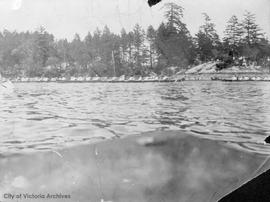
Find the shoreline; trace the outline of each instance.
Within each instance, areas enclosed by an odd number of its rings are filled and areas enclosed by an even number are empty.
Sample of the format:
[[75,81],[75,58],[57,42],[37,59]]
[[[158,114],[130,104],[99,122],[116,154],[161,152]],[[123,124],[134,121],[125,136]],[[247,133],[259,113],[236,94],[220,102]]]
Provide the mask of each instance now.
[[212,80],[221,81],[270,81],[270,73],[250,72],[231,72],[227,73],[208,73],[186,74],[181,74],[174,76],[167,76],[145,77],[127,77],[123,78],[119,77],[77,77],[65,78],[67,77],[57,78],[37,77],[31,78],[25,77],[19,78],[15,78],[17,79],[11,78],[7,79],[14,83],[53,83],[51,82],[58,83],[138,83],[161,82],[172,82],[195,81],[214,81]]

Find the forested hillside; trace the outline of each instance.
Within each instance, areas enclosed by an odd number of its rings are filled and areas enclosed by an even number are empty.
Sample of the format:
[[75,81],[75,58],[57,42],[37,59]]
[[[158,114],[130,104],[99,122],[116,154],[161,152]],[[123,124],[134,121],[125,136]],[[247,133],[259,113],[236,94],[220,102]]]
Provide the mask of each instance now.
[[224,36],[222,39],[217,33],[214,23],[206,13],[201,14],[204,21],[196,35],[192,36],[183,20],[184,14],[184,8],[174,3],[167,3],[164,8],[164,20],[156,29],[150,25],[145,31],[138,23],[134,26],[133,30],[128,32],[123,28],[120,34],[116,34],[111,32],[107,25],[103,29],[98,28],[93,32],[89,32],[85,38],[81,38],[77,33],[71,42],[66,39],[56,40],[54,36],[41,27],[35,31],[19,32],[5,30],[0,33],[0,72],[4,75],[9,77],[26,76],[31,77],[44,76],[49,77],[72,76],[103,76],[140,75],[144,76],[153,73],[170,75],[197,64],[217,59],[222,60],[227,57],[229,52],[233,53],[234,57],[246,57],[248,61],[253,62],[266,67],[269,65],[270,49],[270,43],[263,31],[256,22],[255,15],[247,11],[240,19],[235,15],[228,19],[227,25],[224,29]]

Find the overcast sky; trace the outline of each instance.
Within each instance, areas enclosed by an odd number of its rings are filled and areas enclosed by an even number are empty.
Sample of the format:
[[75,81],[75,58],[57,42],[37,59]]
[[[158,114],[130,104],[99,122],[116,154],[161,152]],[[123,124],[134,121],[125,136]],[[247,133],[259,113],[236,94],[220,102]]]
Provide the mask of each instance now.
[[[151,24],[156,28],[163,18],[162,7],[166,2],[172,2],[169,0],[164,0],[159,4],[151,8],[148,7],[147,0],[0,0],[0,11],[1,15],[0,22],[0,30],[4,29],[22,31],[29,30],[33,31],[40,26],[44,26],[46,30],[53,34],[58,38],[65,38],[72,39],[75,33],[79,33],[83,38],[88,31],[93,32],[97,26],[102,27],[107,24],[111,30],[118,33],[122,27],[131,30],[135,23],[139,23],[145,28]],[[234,14],[241,19],[246,9],[257,15],[257,22],[270,38],[270,0],[180,0],[173,0],[185,8],[184,16],[184,20],[192,34],[196,33],[199,27],[203,22],[201,13],[206,12],[216,25],[217,32],[222,35],[226,23],[230,17]]]

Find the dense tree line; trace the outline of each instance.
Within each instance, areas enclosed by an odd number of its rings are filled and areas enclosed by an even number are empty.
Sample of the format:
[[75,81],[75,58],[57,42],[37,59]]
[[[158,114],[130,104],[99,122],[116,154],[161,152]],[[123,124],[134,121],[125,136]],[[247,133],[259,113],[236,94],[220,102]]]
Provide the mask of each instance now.
[[112,33],[106,25],[101,31],[98,27],[93,33],[89,32],[85,38],[81,39],[77,33],[72,41],[68,41],[65,39],[57,40],[42,27],[34,32],[12,32],[5,30],[0,33],[0,72],[8,77],[23,76],[35,77],[40,76],[53,77],[81,75],[88,76],[109,76],[132,75],[148,75],[153,73],[162,74],[173,74],[196,64],[213,60],[226,58],[229,52],[233,53],[234,57],[244,57],[251,61],[255,62],[262,65],[267,65],[267,58],[270,57],[270,43],[256,22],[255,15],[249,12],[246,12],[241,22],[234,14],[228,21],[224,33],[224,38],[220,39],[215,28],[215,25],[207,14],[203,12],[204,24],[200,26],[198,33],[193,37],[188,30],[186,25],[183,21],[184,12],[184,8],[174,3],[167,3],[164,8],[164,20],[156,30],[150,25],[145,31],[138,23],[134,26],[133,30],[128,32],[123,28],[120,34]]

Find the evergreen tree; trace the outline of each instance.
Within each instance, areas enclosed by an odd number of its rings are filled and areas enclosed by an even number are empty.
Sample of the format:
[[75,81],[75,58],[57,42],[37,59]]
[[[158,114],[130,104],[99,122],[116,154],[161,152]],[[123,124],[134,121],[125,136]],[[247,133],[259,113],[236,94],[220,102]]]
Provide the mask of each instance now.
[[127,34],[125,29],[123,27],[121,31],[120,41],[121,57],[121,61],[125,63],[126,62],[128,61],[127,56],[128,58],[128,34]]
[[93,41],[93,37],[91,33],[89,31],[88,33],[84,39],[84,44],[85,48],[84,52],[86,63],[87,64],[85,69],[86,73],[91,75],[90,67],[94,60]]
[[243,33],[242,25],[239,22],[237,16],[233,15],[229,20],[227,23],[227,25],[224,33],[225,35],[223,39],[223,40],[225,44],[226,49],[231,50],[235,51],[233,52],[237,52],[241,51],[238,49],[240,48],[242,39]]
[[107,26],[105,26],[102,33],[101,38],[101,52],[100,57],[101,55],[101,60],[105,68],[103,71],[103,74],[110,76],[115,76],[116,74],[116,67],[115,65],[118,54],[119,48],[118,42],[118,38],[112,33],[111,32]]
[[70,48],[71,50],[70,43],[66,40],[68,39],[61,39],[63,40],[59,40],[56,45],[57,49],[58,56],[61,58],[61,63],[64,63],[60,65],[64,69],[71,65],[72,65],[73,59],[71,55],[71,51]]
[[157,31],[157,35],[155,43],[156,45],[158,57],[158,60],[157,73],[160,73],[164,67],[168,65],[170,58],[169,51],[169,47],[167,43],[168,33],[166,27],[164,23],[161,23]]
[[182,30],[184,28],[185,30],[185,27],[184,22],[183,24],[181,20],[183,17],[183,12],[184,8],[181,6],[175,3],[166,3],[164,7],[165,8],[165,12],[164,16],[167,21],[167,26],[170,30],[172,32],[179,30],[178,31]]
[[128,49],[128,60],[129,68],[133,68],[134,64],[134,60],[132,54],[133,56],[134,44],[133,46],[134,42],[134,33],[131,31],[130,31],[127,36],[128,45],[127,43]]
[[205,13],[203,13],[204,19],[204,24],[201,26],[200,27],[199,31],[196,35],[197,45],[197,47],[199,55],[201,61],[208,61],[212,59],[218,55],[218,50],[221,43],[220,42],[219,37],[215,29],[215,24],[211,22],[211,20],[209,16]]
[[159,65],[168,66],[172,65],[175,66],[187,67],[194,59],[193,47],[193,43],[192,38],[186,26],[182,21],[183,15],[183,8],[175,3],[169,3],[165,5],[165,12],[166,24],[161,24],[158,30],[156,43],[160,61],[159,60]]
[[74,37],[70,44],[71,52],[70,51],[71,55],[72,59],[73,59],[73,63],[77,63],[75,62],[79,63],[80,58],[82,53],[82,42],[80,37],[79,34],[76,33],[74,36]]
[[101,50],[100,52],[101,36],[101,30],[100,32],[99,28],[95,28],[97,29],[94,32],[92,41],[93,47],[93,52],[95,60],[95,61],[99,61],[101,59],[100,56],[100,54]]
[[261,29],[257,23],[256,25],[256,19],[255,15],[247,11],[246,12],[244,15],[244,19],[242,23],[242,27],[244,32],[244,43],[249,46],[251,46],[257,44],[263,36],[262,32],[261,34]]
[[48,58],[52,55],[52,52],[54,52],[54,48],[53,43],[54,43],[54,39],[53,35],[48,34],[43,27],[40,27],[34,34],[34,38],[32,56],[34,64],[32,71],[30,73],[31,76],[41,76],[43,73],[44,69],[47,65]]
[[86,52],[88,55],[89,59],[89,63],[91,63],[94,57],[93,54],[93,37],[91,33],[89,31],[88,33],[84,39],[84,43],[86,48]]
[[260,52],[264,49],[263,47],[265,43],[265,40],[260,28],[258,24],[256,24],[256,19],[255,15],[247,11],[246,11],[244,15],[244,19],[242,23],[242,28],[244,32],[243,41],[242,55],[246,57],[249,61],[259,61],[261,56],[265,55]]
[[147,40],[149,43],[149,55],[148,53],[149,57],[150,67],[152,70],[154,65],[155,60],[156,50],[156,44],[155,44],[157,36],[156,37],[156,32],[154,28],[152,27],[154,26],[149,26],[147,30],[147,32],[146,36]]
[[113,36],[110,31],[110,29],[106,26],[105,26],[102,33],[101,38],[101,43],[100,45],[101,51],[100,53],[101,59],[107,66],[111,66],[112,58],[113,45],[114,41],[113,40]]
[[144,31],[139,24],[136,24],[133,30],[133,44],[135,49],[134,50],[134,54],[135,68],[134,73],[137,74],[141,74],[142,72],[142,66],[145,61],[144,54],[144,47],[145,35]]

